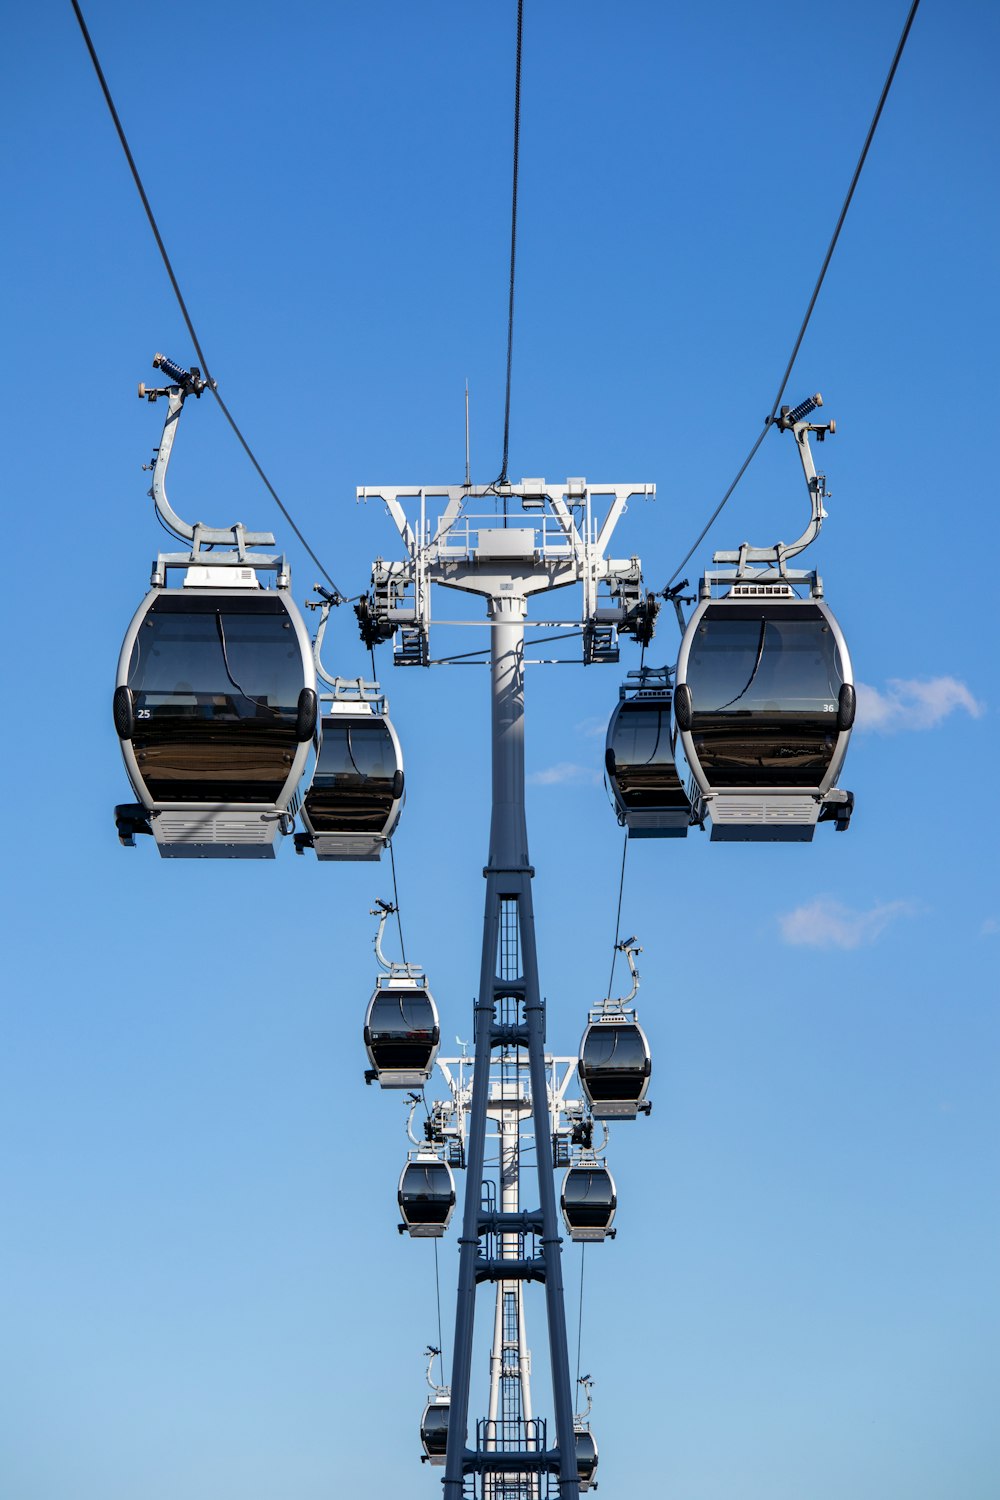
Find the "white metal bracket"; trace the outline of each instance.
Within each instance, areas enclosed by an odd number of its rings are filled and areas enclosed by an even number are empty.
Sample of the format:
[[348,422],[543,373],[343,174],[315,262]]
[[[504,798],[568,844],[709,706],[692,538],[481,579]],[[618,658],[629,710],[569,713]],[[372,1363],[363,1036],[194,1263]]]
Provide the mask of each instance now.
[[[389,486],[357,487],[357,500],[382,499],[407,551],[406,561],[375,560],[371,612],[377,627],[387,633],[403,628],[407,660],[427,662],[426,644],[431,622],[431,585],[439,584],[495,598],[501,596],[526,599],[530,594],[578,583],[584,588],[580,624],[587,629],[623,626],[641,600],[641,566],[638,558],[612,559],[605,555],[617,524],[632,497],[655,498],[654,484],[596,484],[572,477],[559,485],[533,478],[503,487],[502,499],[520,501],[521,514],[500,516],[472,512],[473,503],[497,498],[493,487],[453,486]],[[606,498],[609,503],[599,523],[595,516],[596,500]],[[433,524],[428,511],[435,500],[444,504]],[[602,604],[598,591],[603,584],[611,596]]]
[[[802,552],[818,537],[827,514],[823,502],[829,496],[824,475],[816,471],[809,440],[810,433],[815,433],[819,442],[836,432],[836,423],[814,424],[805,419],[822,404],[822,396],[817,393],[793,409],[784,406],[774,424],[782,431],[791,431],[795,440],[806,483],[810,504],[810,520],[802,533],[792,544],[779,541],[767,547],[754,547],[744,541],[736,551],[719,551],[713,554],[713,562],[736,564],[733,571],[705,573],[706,584],[735,580],[811,582],[815,575],[789,570],[788,561]],[[751,564],[764,564],[768,566],[756,568]]]

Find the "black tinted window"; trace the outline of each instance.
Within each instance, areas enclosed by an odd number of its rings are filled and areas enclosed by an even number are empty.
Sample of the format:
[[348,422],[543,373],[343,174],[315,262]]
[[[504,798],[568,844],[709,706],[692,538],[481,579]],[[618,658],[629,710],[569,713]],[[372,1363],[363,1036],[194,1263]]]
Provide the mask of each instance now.
[[802,605],[730,609],[721,606],[704,616],[689,654],[688,681],[692,696],[692,730],[695,752],[710,787],[763,788],[818,787],[830,766],[836,742],[838,696],[843,680],[842,664],[833,631],[814,606]]
[[263,593],[239,599],[166,595],[157,599],[138,630],[129,670],[136,724],[132,742],[139,770],[154,801],[273,804],[284,788],[296,750],[295,722],[304,673],[297,637],[281,600]]
[[594,1101],[637,1100],[641,1097],[645,1078],[649,1071],[649,1061],[642,1034],[636,1024],[611,1025],[596,1023],[588,1031],[584,1043],[580,1071],[588,1093]]
[[215,720],[282,717],[294,720],[304,677],[301,654],[293,626],[280,601],[264,599],[259,607],[226,598],[197,601],[197,610],[177,596],[157,599],[139,628],[128,676],[137,711],[147,709],[151,720],[166,716]]
[[429,1034],[436,1024],[436,1016],[432,1002],[424,991],[415,990],[404,992],[385,992],[378,995],[372,1006],[368,1024],[373,1036],[404,1036]]
[[843,675],[835,638],[827,621],[817,614],[814,618],[786,618],[776,609],[756,614],[741,610],[738,615],[720,609],[718,615],[708,612],[703,618],[689,652],[687,679],[696,713],[717,713],[729,711],[835,713]]
[[388,821],[393,803],[393,778],[398,766],[390,732],[382,720],[331,716],[323,720],[321,749],[315,776],[306,799],[306,806],[311,823],[317,833],[381,832]]
[[636,809],[688,805],[676,771],[670,740],[670,712],[665,703],[657,705],[635,704],[626,701],[620,707],[611,745],[615,760],[614,780],[625,807]]

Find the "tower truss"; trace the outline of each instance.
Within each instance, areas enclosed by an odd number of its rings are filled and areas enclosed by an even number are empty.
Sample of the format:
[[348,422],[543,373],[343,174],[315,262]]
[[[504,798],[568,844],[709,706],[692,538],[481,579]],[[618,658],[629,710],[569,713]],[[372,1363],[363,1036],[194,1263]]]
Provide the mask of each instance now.
[[[406,561],[374,564],[371,596],[357,608],[363,636],[371,645],[398,634],[394,658],[399,665],[430,665],[431,585],[485,596],[490,632],[492,807],[479,986],[474,1008],[474,1058],[466,1134],[467,1179],[461,1231],[450,1408],[443,1488],[445,1500],[547,1500],[548,1495],[574,1500],[580,1495],[563,1286],[562,1245],[553,1174],[553,1120],[545,1053],[545,1004],[540,987],[524,794],[525,626],[530,596],[581,583],[583,607],[576,621],[536,622],[580,627],[584,662],[617,661],[619,632],[644,641],[651,636],[655,610],[643,593],[639,559],[609,560],[605,549],[630,496],[653,497],[653,485],[595,485],[573,478],[556,487],[540,479],[493,487],[360,488],[358,499],[382,498],[406,547]],[[535,1414],[525,1331],[524,1287],[533,1281],[543,1287],[554,1425]],[[489,1411],[470,1428],[470,1395],[477,1293],[492,1284],[495,1297]],[[499,1122],[500,1198],[484,1188],[485,1148],[490,1114]],[[526,1168],[520,1157],[521,1121],[531,1118],[537,1201],[521,1207]],[[503,517],[469,513],[474,501],[503,501]],[[494,1100],[490,1080],[500,1054],[500,1096]],[[435,525],[428,514],[437,498],[445,503]],[[603,494],[610,502],[599,521],[595,503]],[[522,513],[509,525],[509,507],[518,505]]]

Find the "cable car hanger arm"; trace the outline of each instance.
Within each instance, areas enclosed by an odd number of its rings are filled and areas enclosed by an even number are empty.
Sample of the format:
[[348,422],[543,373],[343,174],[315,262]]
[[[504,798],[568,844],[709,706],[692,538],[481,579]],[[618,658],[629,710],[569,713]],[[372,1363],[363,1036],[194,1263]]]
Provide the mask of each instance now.
[[370,914],[379,917],[378,927],[374,941],[375,956],[380,967],[387,973],[391,973],[394,967],[391,961],[386,959],[382,950],[382,939],[385,926],[389,916],[395,913],[396,908],[391,904],[376,897],[376,905],[370,909]]
[[423,977],[423,970],[419,964],[393,962],[384,956],[382,942],[385,926],[389,916],[397,914],[397,905],[376,898],[374,907],[370,908],[370,915],[379,917],[378,927],[373,945],[377,962],[383,970],[393,978],[406,978],[419,979]]
[[320,617],[313,643],[313,658],[317,676],[330,687],[337,688],[339,680],[330,676],[325,669],[322,662],[322,647],[331,607],[340,602],[317,585],[313,587],[322,594],[323,602],[306,601],[306,607],[310,609],[320,608]]
[[[168,500],[166,490],[166,475],[184,402],[189,395],[199,398],[208,385],[195,366],[188,372],[161,354],[155,354],[153,361],[154,368],[163,370],[172,383],[165,387],[151,388],[139,383],[138,396],[154,404],[161,395],[167,398],[167,410],[160,445],[156,450],[150,494],[162,521],[181,539],[191,542],[193,554],[200,553],[201,547],[227,543],[235,546],[239,561],[244,561],[247,547],[271,547],[275,545],[274,535],[268,532],[249,532],[239,521],[226,528],[211,528],[200,522],[192,524],[185,521],[175,512]],[[221,559],[217,557],[213,560],[217,566]]]
[[791,431],[795,439],[810,499],[811,513],[809,523],[797,540],[789,544],[780,541],[769,547],[754,547],[745,541],[736,551],[718,551],[713,554],[714,563],[736,563],[736,578],[747,576],[747,563],[771,563],[783,579],[786,575],[787,560],[800,554],[818,537],[827,514],[822,503],[829,495],[825,483],[825,475],[816,471],[808,436],[814,432],[820,442],[836,431],[835,421],[824,424],[812,424],[805,419],[822,404],[822,396],[817,393],[792,409],[785,406],[773,423],[780,431]]
[[441,1349],[432,1345],[428,1345],[424,1352],[428,1361],[426,1369],[426,1378],[429,1389],[441,1398],[450,1394],[450,1387],[434,1380],[432,1372],[434,1360],[440,1358],[442,1354]]
[[631,975],[632,987],[629,994],[616,1001],[609,1001],[610,1004],[625,1011],[637,994],[640,980],[635,961],[634,955],[643,951],[641,947],[636,944],[636,940],[633,936],[616,943],[616,950],[624,953]]

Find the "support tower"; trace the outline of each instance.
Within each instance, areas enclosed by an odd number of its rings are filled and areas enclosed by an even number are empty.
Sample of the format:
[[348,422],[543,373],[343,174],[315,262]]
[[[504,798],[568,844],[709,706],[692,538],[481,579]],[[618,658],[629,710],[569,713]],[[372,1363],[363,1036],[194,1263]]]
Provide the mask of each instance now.
[[[582,583],[583,611],[575,620],[537,620],[532,625],[573,627],[582,637],[584,662],[618,661],[618,632],[648,640],[655,611],[643,592],[639,559],[611,560],[604,553],[630,496],[653,497],[653,485],[590,485],[580,478],[555,487],[534,479],[509,487],[359,488],[358,499],[382,498],[408,550],[406,562],[375,562],[372,593],[358,609],[363,636],[371,645],[400,633],[394,653],[398,665],[430,665],[431,584],[485,595],[490,633],[492,749],[492,811],[479,990],[474,1013],[474,1078],[467,1139],[467,1180],[461,1236],[444,1500],[542,1500],[551,1493],[572,1500],[579,1496],[558,1215],[553,1174],[552,1115],[545,1061],[545,1005],[539,983],[524,793],[525,627],[530,595]],[[483,1192],[485,1142],[490,1108],[491,1061],[497,1048],[527,1059],[528,1086],[523,1106],[533,1119],[538,1207],[521,1208],[518,1195],[520,1106],[499,1111],[502,1158],[500,1203]],[[555,1432],[532,1413],[523,1324],[523,1287],[534,1280],[544,1287]],[[489,1282],[497,1286],[489,1416],[468,1428],[477,1290]],[[469,504],[489,497],[504,515],[470,515]],[[592,515],[592,500],[603,495],[611,500],[602,521]],[[440,497],[444,511],[433,528],[427,510]]]

